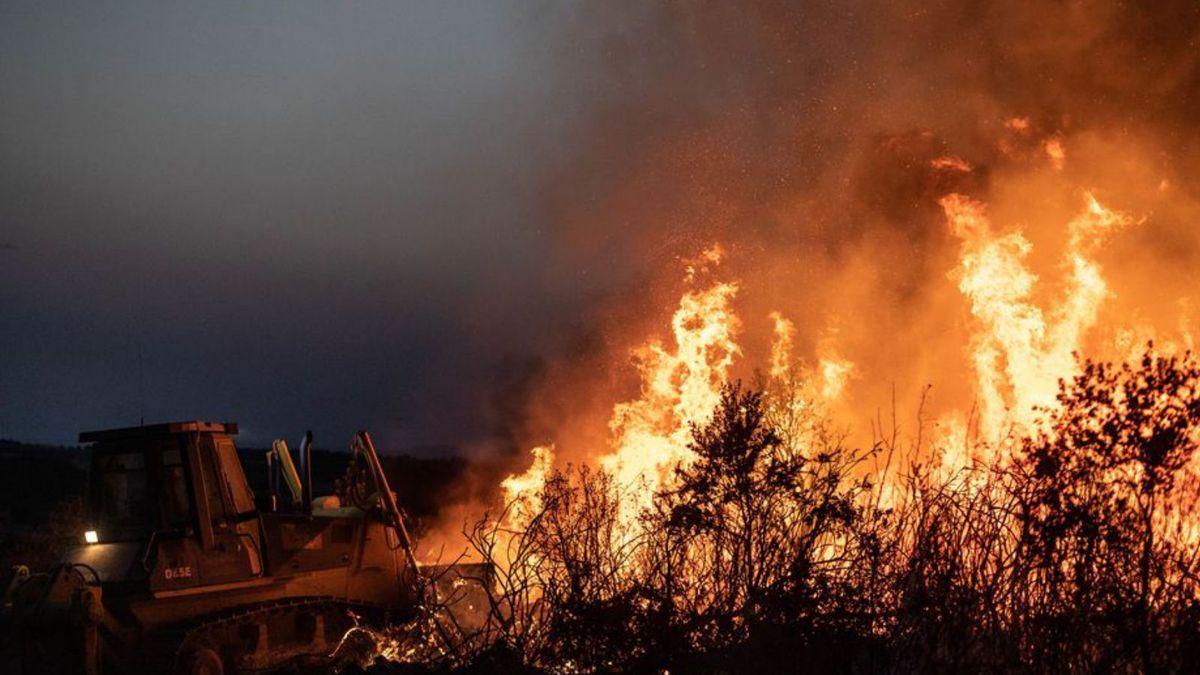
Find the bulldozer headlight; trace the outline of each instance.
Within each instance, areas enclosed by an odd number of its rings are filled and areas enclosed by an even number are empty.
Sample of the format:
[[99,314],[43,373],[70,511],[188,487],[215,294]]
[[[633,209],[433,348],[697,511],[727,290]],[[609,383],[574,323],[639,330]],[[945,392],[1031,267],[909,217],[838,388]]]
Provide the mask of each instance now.
[[87,544],[95,544],[99,542],[98,533],[93,530],[89,530],[84,533],[84,538]]

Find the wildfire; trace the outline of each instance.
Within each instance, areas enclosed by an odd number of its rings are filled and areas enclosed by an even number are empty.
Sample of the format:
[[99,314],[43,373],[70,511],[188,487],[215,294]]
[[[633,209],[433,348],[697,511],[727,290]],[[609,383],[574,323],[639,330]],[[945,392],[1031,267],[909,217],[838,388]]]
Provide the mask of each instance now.
[[[953,473],[975,461],[1006,462],[1006,440],[1033,432],[1042,416],[1057,405],[1059,382],[1076,374],[1077,357],[1096,326],[1102,306],[1113,295],[1096,256],[1109,238],[1134,222],[1129,215],[1106,207],[1090,192],[1082,192],[1082,209],[1063,226],[1063,250],[1054,269],[1034,271],[1031,260],[1034,244],[1019,227],[997,227],[982,200],[953,191],[937,199],[951,234],[959,241],[958,259],[948,275],[959,291],[970,317],[964,349],[973,398],[951,402],[937,416],[935,447],[941,451],[942,470]],[[692,427],[708,422],[733,365],[742,353],[738,340],[741,324],[732,307],[741,283],[715,277],[726,253],[717,245],[684,262],[686,287],[671,317],[669,337],[650,339],[632,351],[641,383],[638,397],[615,404],[608,419],[609,444],[584,460],[597,463],[621,494],[621,525],[636,530],[637,517],[659,490],[669,486],[675,466],[687,466],[693,459],[688,448]],[[771,405],[789,420],[809,417],[809,408],[841,401],[861,373],[832,324],[816,335],[810,365],[797,356],[798,326],[780,310],[767,313],[771,340],[769,355],[763,355],[770,388],[791,392]],[[533,448],[531,467],[503,481],[504,499],[512,505],[505,524],[522,528],[541,505],[537,497],[555,460],[553,445]],[[1062,135],[1055,133],[1039,141],[1029,118],[1011,118],[1004,123],[1008,133],[1024,137],[1060,170],[1066,159]],[[1132,354],[1154,335],[1152,328],[1112,326],[1127,353]],[[943,155],[928,161],[932,171],[971,174],[974,165],[957,155]],[[897,474],[879,477],[880,491],[889,492]],[[1056,285],[1044,290],[1042,276],[1052,276]],[[1190,332],[1182,330],[1184,344],[1190,344]]]
[[[978,419],[970,419],[961,411],[948,412],[939,421],[944,468],[961,468],[982,439],[993,456],[970,458],[992,460],[1007,433],[1026,433],[1034,428],[1039,414],[1054,405],[1059,381],[1075,374],[1077,353],[1110,292],[1094,255],[1109,235],[1132,222],[1127,215],[1106,208],[1088,192],[1083,210],[1067,224],[1067,244],[1062,263],[1065,281],[1061,299],[1046,311],[1032,299],[1040,279],[1026,263],[1033,246],[1021,231],[996,232],[981,201],[953,192],[939,200],[953,235],[961,241],[959,264],[952,273],[974,319],[968,351],[978,399]],[[669,484],[672,469],[692,461],[688,445],[692,427],[708,421],[732,365],[741,352],[736,339],[740,323],[731,306],[739,288],[736,283],[718,281],[685,291],[671,319],[671,341],[651,340],[633,351],[642,382],[639,398],[615,404],[609,423],[612,445],[595,459],[622,492],[621,524],[631,529],[656,492]],[[855,363],[840,354],[836,332],[828,330],[816,346],[816,365],[811,371],[794,366],[795,324],[778,312],[769,313],[773,337],[768,372],[773,381],[804,380],[813,394],[828,403],[839,399],[856,373]],[[520,530],[541,507],[538,495],[554,462],[554,446],[533,448],[531,467],[502,481],[508,512],[506,524]],[[716,246],[685,265],[685,280],[691,285],[721,263],[722,252]],[[792,404],[805,407],[811,402],[802,396]]]
[[[1060,302],[1045,311],[1032,300],[1039,278],[1026,264],[1032,245],[1019,230],[1003,233],[995,231],[982,202],[955,192],[939,200],[953,234],[961,241],[960,262],[952,273],[975,321],[968,351],[977,391],[979,416],[973,423],[959,410],[945,414],[940,421],[945,466],[958,469],[966,464],[968,448],[974,448],[970,429],[977,429],[985,447],[996,447],[1008,432],[1025,433],[1033,428],[1040,413],[1054,405],[1059,380],[1075,373],[1075,356],[1109,292],[1094,254],[1110,234],[1130,223],[1130,217],[1104,207],[1092,194],[1085,194],[1084,210],[1067,224],[1068,243],[1064,256],[1065,287]],[[629,528],[657,490],[669,484],[671,470],[692,460],[688,445],[692,426],[704,424],[711,414],[729,371],[741,351],[736,339],[740,324],[731,306],[739,287],[734,283],[717,281],[684,293],[671,319],[671,342],[653,339],[633,351],[642,382],[639,398],[615,404],[609,423],[611,446],[596,459],[622,492],[622,523]],[[836,331],[827,330],[816,346],[816,366],[809,371],[793,365],[796,325],[779,312],[769,313],[773,334],[769,366],[771,380],[804,379],[821,401],[838,401],[857,369],[854,363],[840,354]],[[553,445],[533,448],[531,467],[502,481],[505,502],[511,505],[505,524],[520,530],[540,508],[538,495],[554,462]],[[720,264],[721,249],[714,247],[686,265],[685,281],[694,286],[701,275]],[[794,405],[810,404],[801,396]]]
[[701,290],[685,292],[672,318],[673,346],[654,340],[635,351],[642,382],[640,398],[615,405],[609,424],[613,437],[612,451],[600,458],[599,464],[630,497],[622,501],[622,520],[627,525],[632,524],[643,506],[664,483],[675,466],[688,463],[691,459],[687,444],[691,427],[708,421],[717,402],[729,368],[740,351],[734,337],[740,325],[730,306],[737,291],[736,284],[719,282]]
[[524,473],[511,475],[500,482],[505,504],[508,508],[503,525],[518,530],[526,528],[541,509],[541,492],[554,462],[554,445],[547,445],[534,447],[530,452],[533,458],[531,466]]
[[[673,468],[691,460],[687,446],[692,425],[703,425],[712,414],[728,371],[740,351],[735,337],[740,325],[730,305],[738,289],[736,284],[719,281],[701,289],[685,291],[671,320],[672,343],[652,340],[633,351],[641,377],[640,397],[615,405],[609,423],[612,439],[611,449],[597,460],[625,495],[621,504],[623,524],[630,529],[655,492],[665,485]],[[540,507],[538,495],[555,460],[552,445],[532,449],[533,463],[527,471],[507,477],[501,485],[507,504],[512,504],[505,523],[520,530]],[[685,280],[693,284],[701,272],[720,264],[722,253],[715,245],[685,267]],[[787,320],[778,315],[776,327],[785,333],[794,329]],[[787,356],[780,356],[778,368],[787,369]]]
[[1099,307],[1110,292],[1092,255],[1108,234],[1129,223],[1129,217],[1105,208],[1089,193],[1083,212],[1068,223],[1069,242],[1065,256],[1066,284],[1062,301],[1047,314],[1031,300],[1038,276],[1029,270],[1025,260],[1033,247],[1020,231],[995,234],[982,203],[959,194],[951,194],[939,200],[953,233],[963,242],[959,266],[954,274],[977,322],[971,342],[970,356],[975,372],[981,412],[981,430],[985,441],[995,443],[1012,427],[1019,431],[1031,429],[1040,411],[1054,405],[1059,380],[1075,373],[1074,353],[1080,349],[1085,333],[1095,324]]

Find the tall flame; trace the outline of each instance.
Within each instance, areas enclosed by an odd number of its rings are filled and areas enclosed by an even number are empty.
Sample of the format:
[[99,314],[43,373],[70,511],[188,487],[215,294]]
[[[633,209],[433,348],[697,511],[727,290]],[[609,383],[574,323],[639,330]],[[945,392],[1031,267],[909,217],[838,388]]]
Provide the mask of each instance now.
[[[974,381],[976,405],[970,414],[954,409],[939,418],[943,469],[962,468],[970,459],[1003,460],[997,453],[1007,435],[1032,432],[1041,413],[1055,405],[1059,381],[1072,376],[1077,368],[1075,356],[1097,322],[1100,308],[1111,294],[1095,254],[1111,234],[1132,223],[1128,215],[1106,208],[1090,193],[1084,193],[1084,208],[1065,225],[1065,247],[1061,261],[1061,295],[1047,307],[1034,299],[1040,280],[1027,261],[1033,245],[1021,230],[999,231],[993,227],[984,202],[953,192],[938,200],[952,233],[960,242],[959,262],[951,273],[972,317],[967,355]],[[593,457],[622,494],[621,521],[630,528],[657,491],[669,486],[673,469],[694,460],[688,447],[692,427],[708,422],[740,350],[737,340],[740,325],[731,305],[738,292],[737,283],[710,280],[712,270],[722,263],[723,251],[716,245],[684,264],[687,287],[671,317],[669,339],[652,339],[633,351],[641,382],[639,397],[614,405],[608,424],[611,439],[606,449]],[[796,325],[779,311],[768,314],[772,331],[769,371],[771,382],[804,389],[790,404],[792,414],[815,404],[837,402],[857,375],[857,366],[843,354],[835,327],[828,327],[814,345],[815,364],[810,369],[795,359]],[[554,461],[553,446],[534,447],[530,469],[507,478],[502,486],[510,507],[509,525],[524,526],[540,506],[537,498]],[[966,161],[954,157],[934,160],[951,169],[971,171]],[[1019,133],[1026,130],[1027,122],[1014,118],[1008,126]],[[979,451],[987,457],[967,457]]]
[[970,350],[979,396],[981,431],[986,441],[996,442],[1010,429],[1025,431],[1032,427],[1040,410],[1054,405],[1059,380],[1073,375],[1075,367],[1074,353],[1080,349],[1085,334],[1095,323],[1100,305],[1109,294],[1098,263],[1091,257],[1108,234],[1129,223],[1129,217],[1105,208],[1089,193],[1084,211],[1068,223],[1068,245],[1065,257],[1066,283],[1063,300],[1047,315],[1030,298],[1039,278],[1029,270],[1025,261],[1032,244],[1018,231],[1002,235],[994,233],[982,203],[959,194],[950,194],[939,200],[954,234],[963,241],[960,260],[956,273],[959,289],[970,302],[970,311],[977,321]]
[[622,520],[629,525],[656,491],[662,487],[675,466],[688,463],[693,459],[687,447],[692,425],[702,425],[709,419],[720,397],[720,389],[739,350],[735,337],[739,324],[730,304],[738,289],[735,283],[715,283],[706,289],[684,293],[672,318],[673,346],[654,340],[635,351],[642,381],[640,398],[615,405],[609,424],[613,437],[612,451],[599,459],[600,465],[628,495],[622,503]]
[[552,468],[554,460],[554,445],[536,446],[530,452],[533,460],[529,468],[523,473],[510,475],[500,483],[505,503],[508,509],[504,519],[504,526],[517,530],[522,530],[528,527],[533,518],[540,512],[542,506],[541,491]]
[[[735,339],[740,324],[730,305],[738,289],[735,283],[718,282],[701,289],[685,291],[671,319],[672,343],[651,340],[633,351],[641,377],[640,397],[615,405],[608,425],[613,438],[609,452],[598,461],[624,495],[621,507],[622,523],[629,528],[657,491],[666,485],[672,470],[693,460],[688,447],[692,425],[702,425],[711,417],[731,365],[740,351]],[[532,449],[533,462],[527,471],[506,477],[501,486],[508,509],[505,525],[518,529],[527,526],[540,507],[539,495],[554,461],[554,446],[543,446]],[[720,264],[721,250],[714,246],[686,266],[686,282],[694,283],[701,270]]]
[[776,380],[786,380],[791,372],[791,362],[794,345],[795,327],[794,323],[777,311],[772,311],[769,315],[773,325],[773,337],[771,350],[770,377]]

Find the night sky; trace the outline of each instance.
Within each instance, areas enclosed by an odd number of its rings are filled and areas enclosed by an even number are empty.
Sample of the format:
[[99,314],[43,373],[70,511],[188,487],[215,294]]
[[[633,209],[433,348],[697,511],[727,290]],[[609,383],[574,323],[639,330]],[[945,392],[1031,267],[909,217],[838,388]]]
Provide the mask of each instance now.
[[581,139],[593,85],[563,58],[588,46],[568,44],[560,29],[570,10],[524,3],[241,3],[0,3],[0,437],[68,444],[83,429],[197,417],[240,421],[243,444],[262,444],[279,435],[294,439],[311,427],[323,445],[341,448],[355,428],[369,428],[392,450],[434,444],[469,446],[492,434],[496,390],[553,350],[598,275],[547,265],[547,218],[538,195],[555,163]]

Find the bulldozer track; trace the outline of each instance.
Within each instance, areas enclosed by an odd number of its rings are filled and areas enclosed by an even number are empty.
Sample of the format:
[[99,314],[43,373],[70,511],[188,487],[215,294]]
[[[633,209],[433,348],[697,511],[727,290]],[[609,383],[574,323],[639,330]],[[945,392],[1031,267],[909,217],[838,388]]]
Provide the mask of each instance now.
[[[289,642],[283,650],[273,644],[263,653],[247,645],[239,650],[230,648],[230,635],[236,635],[249,629],[260,631],[273,619],[288,616],[295,618],[302,615],[323,618],[347,618],[350,628],[363,625],[377,627],[390,621],[396,609],[381,604],[332,596],[314,596],[287,599],[240,607],[216,613],[179,625],[168,631],[166,637],[178,646],[174,652],[174,669],[178,672],[189,672],[188,661],[197,650],[209,650],[221,654],[223,659],[233,661],[225,667],[225,672],[263,672],[285,665],[289,659],[305,656],[319,658],[332,656],[339,642],[325,640],[323,635],[315,635],[312,642],[304,643]],[[329,651],[312,652],[313,647],[327,647]]]

